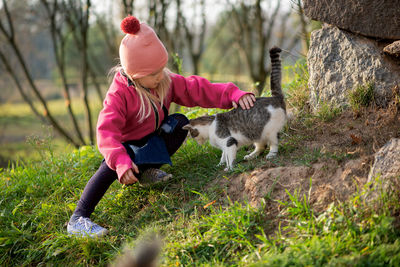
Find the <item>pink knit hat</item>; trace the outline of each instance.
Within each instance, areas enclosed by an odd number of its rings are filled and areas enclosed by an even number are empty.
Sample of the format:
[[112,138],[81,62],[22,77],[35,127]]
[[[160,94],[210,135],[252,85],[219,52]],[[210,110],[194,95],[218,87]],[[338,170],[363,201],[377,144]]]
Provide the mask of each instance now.
[[132,16],[128,16],[122,21],[121,26],[122,31],[127,35],[122,39],[119,50],[120,62],[126,74],[130,75],[131,78],[135,79],[143,77],[152,73],[160,69],[165,66],[168,60],[168,54],[164,46],[157,36],[153,29],[145,23],[140,23],[136,17]]

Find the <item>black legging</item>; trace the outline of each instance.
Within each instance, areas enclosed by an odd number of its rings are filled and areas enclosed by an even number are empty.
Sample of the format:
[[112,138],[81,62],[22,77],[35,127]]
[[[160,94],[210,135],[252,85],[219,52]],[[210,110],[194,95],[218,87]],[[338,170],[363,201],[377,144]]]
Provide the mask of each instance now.
[[[88,217],[92,214],[96,206],[113,182],[118,179],[117,173],[108,167],[104,160],[103,160],[99,168],[86,185],[75,210],[71,218],[71,221],[75,220],[81,216]],[[173,132],[169,134],[162,132],[160,136],[164,139],[169,155],[172,156],[177,151],[184,141],[187,135],[187,131],[182,129],[183,126],[189,123],[188,119],[182,114],[171,114],[179,121]],[[158,168],[162,165],[140,165],[139,168],[140,172],[149,168]]]

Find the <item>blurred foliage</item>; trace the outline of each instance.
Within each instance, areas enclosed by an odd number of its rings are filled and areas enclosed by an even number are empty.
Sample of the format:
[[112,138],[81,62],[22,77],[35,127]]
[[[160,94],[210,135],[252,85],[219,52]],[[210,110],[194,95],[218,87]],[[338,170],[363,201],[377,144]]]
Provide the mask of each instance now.
[[309,98],[310,92],[308,86],[308,82],[309,76],[307,67],[307,63],[305,58],[301,58],[293,65],[289,65],[285,66],[286,75],[289,76],[290,82],[284,85],[284,89],[286,96],[288,105],[293,108],[296,113],[300,114],[304,114],[309,112]]

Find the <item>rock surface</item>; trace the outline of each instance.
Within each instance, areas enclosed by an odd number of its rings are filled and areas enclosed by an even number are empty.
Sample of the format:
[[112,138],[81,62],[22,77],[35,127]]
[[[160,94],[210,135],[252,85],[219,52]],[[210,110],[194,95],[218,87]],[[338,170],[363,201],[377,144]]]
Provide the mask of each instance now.
[[366,196],[366,200],[378,200],[382,194],[390,194],[394,192],[398,192],[400,184],[400,139],[393,138],[386,144],[375,154],[375,158],[374,163],[370,171],[368,178],[368,182],[371,182],[370,190]]
[[400,177],[400,139],[396,138],[393,138],[386,144],[375,154],[375,158],[374,163],[369,174],[368,179],[369,182],[378,176],[380,176],[381,180],[385,180],[391,177]]
[[383,51],[387,54],[394,57],[400,58],[400,40],[392,43],[391,44],[384,47]]
[[337,27],[367,36],[385,39],[391,39],[396,40],[400,39],[400,0],[336,0],[332,1],[318,0],[303,0],[305,13],[309,18],[337,26]]
[[400,84],[400,66],[390,57],[383,54],[381,45],[377,42],[371,39],[353,34],[333,26],[328,26],[316,31],[312,32],[309,53],[308,51],[309,86],[311,93],[311,97],[310,101],[313,108],[317,107],[320,101],[331,102],[342,105],[348,102],[348,92],[359,85],[365,85],[370,82],[374,83],[376,100],[377,104],[383,106],[387,105],[387,97],[391,94],[392,88],[396,85]]

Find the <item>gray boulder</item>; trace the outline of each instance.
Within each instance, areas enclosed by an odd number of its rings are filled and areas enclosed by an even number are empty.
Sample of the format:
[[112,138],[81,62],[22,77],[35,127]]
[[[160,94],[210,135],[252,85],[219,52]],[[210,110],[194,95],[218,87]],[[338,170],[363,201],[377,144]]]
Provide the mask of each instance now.
[[388,194],[395,193],[399,191],[400,183],[400,139],[392,138],[389,142],[384,145],[375,155],[374,163],[369,173],[368,182],[370,182],[370,190],[367,192],[366,197],[367,200],[378,200],[382,194]]
[[387,104],[387,99],[391,94],[393,86],[400,84],[400,67],[396,61],[382,52],[383,46],[371,39],[353,34],[333,26],[327,26],[311,33],[310,48],[307,56],[309,72],[309,86],[311,93],[310,101],[313,108],[317,107],[320,101],[332,102],[341,105],[348,103],[348,92],[359,85],[365,85],[369,82],[373,82],[375,87],[376,102],[383,107]]
[[400,39],[400,0],[335,0],[330,1],[322,0],[303,0],[305,13],[309,18],[337,26],[337,27],[367,36],[385,39],[391,39],[396,40]]
[[392,138],[389,142],[384,145],[375,155],[374,163],[370,171],[368,178],[368,182],[372,181],[379,176],[381,180],[386,180],[392,177],[400,177],[400,139]]

